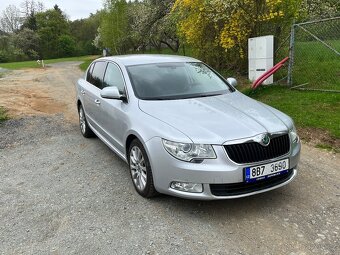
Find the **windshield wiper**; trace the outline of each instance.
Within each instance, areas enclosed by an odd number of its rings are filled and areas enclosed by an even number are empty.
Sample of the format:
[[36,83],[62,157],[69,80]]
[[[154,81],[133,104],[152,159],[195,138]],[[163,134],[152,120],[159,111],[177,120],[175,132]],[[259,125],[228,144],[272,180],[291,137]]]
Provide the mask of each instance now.
[[153,101],[168,100],[174,100],[189,99],[193,98],[208,97],[214,96],[223,95],[223,93],[214,93],[212,94],[199,94],[184,96],[175,96],[159,97],[147,98],[143,98],[143,100]]
[[149,101],[156,100],[154,101],[158,100],[156,101],[165,100],[170,100],[166,98],[147,98],[149,99],[144,99]]
[[169,100],[175,100],[179,98],[164,97],[153,97],[151,98],[144,98],[143,100],[151,101],[155,100],[153,101]]
[[222,95],[222,93],[215,93],[213,94],[204,94],[194,95],[186,97],[182,97],[181,99],[188,99],[193,98],[208,97]]
[[223,95],[220,93],[217,93],[213,94],[200,95],[197,97],[207,97],[214,96]]

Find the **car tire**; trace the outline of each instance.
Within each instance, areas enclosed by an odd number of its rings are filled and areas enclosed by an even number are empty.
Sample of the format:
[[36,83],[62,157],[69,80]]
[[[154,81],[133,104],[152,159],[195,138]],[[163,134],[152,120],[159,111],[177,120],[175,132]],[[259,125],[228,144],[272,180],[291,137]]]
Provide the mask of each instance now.
[[146,152],[141,142],[137,138],[131,142],[128,153],[128,160],[131,177],[134,186],[137,192],[142,196],[146,198],[150,198],[155,196],[159,193],[155,190],[152,171],[150,163]]
[[79,118],[79,122],[80,130],[82,134],[85,138],[89,138],[94,137],[94,133],[93,132],[89,126],[86,117],[85,112],[82,106],[83,105],[79,105],[78,112]]

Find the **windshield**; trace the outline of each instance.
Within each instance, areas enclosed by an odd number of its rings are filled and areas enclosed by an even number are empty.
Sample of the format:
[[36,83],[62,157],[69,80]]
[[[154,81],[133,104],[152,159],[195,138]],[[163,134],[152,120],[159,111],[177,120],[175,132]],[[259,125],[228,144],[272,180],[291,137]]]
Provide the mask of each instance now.
[[219,95],[229,93],[231,89],[226,82],[213,71],[203,63],[193,63],[170,63],[150,64],[130,66],[127,68],[133,87],[135,93],[138,98],[146,100],[156,100],[179,99],[201,97]]

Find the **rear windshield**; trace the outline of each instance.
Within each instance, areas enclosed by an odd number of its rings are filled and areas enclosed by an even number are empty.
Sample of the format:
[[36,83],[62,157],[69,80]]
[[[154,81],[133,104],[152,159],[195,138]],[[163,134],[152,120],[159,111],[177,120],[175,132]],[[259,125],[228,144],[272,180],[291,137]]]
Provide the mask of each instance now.
[[172,63],[150,64],[130,66],[127,68],[133,87],[135,93],[138,98],[146,100],[156,100],[179,99],[212,96],[229,93],[232,89],[223,79],[207,66],[202,63],[195,63],[188,62],[186,63]]

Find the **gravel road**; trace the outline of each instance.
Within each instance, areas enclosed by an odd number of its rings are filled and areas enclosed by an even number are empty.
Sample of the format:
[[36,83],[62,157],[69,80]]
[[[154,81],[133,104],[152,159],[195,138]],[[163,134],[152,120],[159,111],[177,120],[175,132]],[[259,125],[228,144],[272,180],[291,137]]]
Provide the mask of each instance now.
[[340,230],[340,161],[338,155],[319,150],[304,144],[298,178],[289,185],[271,192],[237,200],[202,202],[162,196],[150,200],[140,197],[134,190],[126,164],[98,139],[86,139],[81,136],[76,119],[76,109],[74,103],[74,82],[81,74],[76,63],[62,63],[43,70],[37,69],[14,71],[0,81],[0,105],[7,107],[14,118],[0,125],[0,254],[250,254],[287,254],[291,255],[314,254],[340,254],[339,234]]

